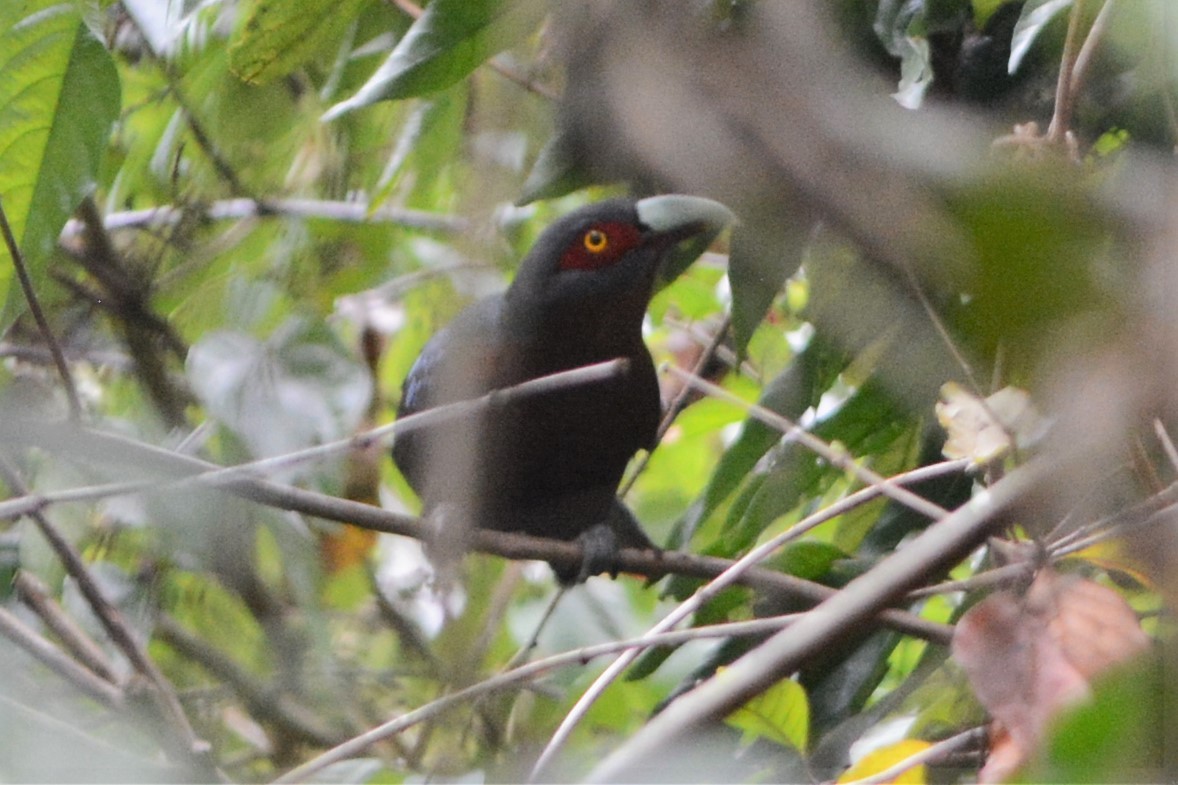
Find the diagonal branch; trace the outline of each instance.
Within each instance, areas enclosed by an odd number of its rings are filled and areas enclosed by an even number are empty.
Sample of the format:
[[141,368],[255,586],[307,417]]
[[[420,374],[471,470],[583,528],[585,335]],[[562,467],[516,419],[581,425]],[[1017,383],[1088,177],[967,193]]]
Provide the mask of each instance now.
[[[34,511],[29,516],[62,563],[67,574],[75,580],[79,589],[106,632],[135,668],[154,688],[151,693],[163,717],[167,719],[181,738],[179,753],[191,760],[199,760],[211,750],[206,742],[198,737],[180,704],[174,689],[150,658],[121,612],[107,600],[93,575],[75,548],[43,514]],[[23,481],[6,459],[0,457],[0,477],[15,493],[28,494]]]
[[[419,520],[361,503],[340,499],[262,479],[254,473],[260,466],[270,469],[290,461],[289,455],[253,463],[245,469],[224,467],[129,439],[63,424],[0,417],[0,442],[35,446],[75,460],[131,465],[147,472],[149,477],[170,481],[189,480],[205,475],[203,483],[265,505],[383,532],[422,539],[423,533]],[[482,407],[497,406],[524,392],[533,394],[588,372],[600,373],[619,362],[615,361],[534,380],[475,400],[432,409],[341,443],[346,446],[362,445],[375,436],[393,434],[448,417],[461,416]],[[572,569],[581,563],[581,544],[480,529],[475,534],[473,549],[507,558],[542,560]],[[624,548],[619,555],[619,569],[655,580],[670,574],[712,579],[733,565],[730,560],[673,551],[658,552]],[[832,588],[770,570],[753,568],[743,572],[737,582],[756,590],[819,602],[835,593]],[[880,616],[881,621],[911,635],[946,643],[951,629],[900,610],[886,610]],[[0,513],[7,515],[44,508],[47,497],[27,496],[0,504]],[[157,490],[137,483],[111,486],[117,492]],[[101,489],[87,489],[79,498],[93,498],[101,494]],[[300,452],[303,456],[337,446],[327,445]]]
[[903,594],[959,558],[984,541],[1003,514],[1044,482],[1048,474],[1044,462],[1032,462],[1018,469],[919,535],[904,547],[808,613],[785,633],[779,633],[726,668],[722,678],[713,678],[682,697],[605,759],[586,779],[592,783],[632,779],[643,764],[685,740],[689,734],[719,720],[796,669],[817,652],[861,630],[864,623]]
[[63,384],[69,405],[71,417],[75,420],[80,419],[82,410],[76,387],[71,373],[60,346],[46,318],[34,289],[22,254],[14,236],[5,211],[0,203],[0,230],[10,255],[27,303],[39,330],[48,347]]

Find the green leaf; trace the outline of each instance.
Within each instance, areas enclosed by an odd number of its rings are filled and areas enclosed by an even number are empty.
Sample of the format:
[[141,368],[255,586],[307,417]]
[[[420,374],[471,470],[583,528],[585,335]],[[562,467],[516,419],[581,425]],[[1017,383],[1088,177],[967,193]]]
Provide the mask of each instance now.
[[829,543],[805,540],[791,543],[765,562],[765,566],[769,566],[783,573],[796,576],[808,580],[820,580],[827,574],[834,563],[848,555],[839,548]]
[[537,0],[434,0],[399,42],[389,57],[356,94],[332,107],[322,118],[326,121],[376,102],[425,95],[450,86],[465,77],[490,56],[513,45],[534,28],[544,13],[545,6]]
[[[67,219],[85,194],[93,189],[104,149],[120,104],[119,79],[109,54],[84,25],[77,4],[41,0],[0,3],[0,199],[36,290],[45,281],[47,260]],[[13,265],[7,247],[0,243],[0,295],[5,296],[0,325],[1,334],[24,308],[23,293],[13,283]]]
[[1023,8],[1019,19],[1015,26],[1012,37],[1010,57],[1008,63],[1008,73],[1013,74],[1018,70],[1023,60],[1042,32],[1057,15],[1071,7],[1074,0],[1028,0]]
[[550,199],[562,196],[593,184],[593,180],[578,163],[572,143],[567,132],[559,131],[550,137],[541,149],[533,166],[526,179],[516,204],[522,206],[538,200]]
[[[743,508],[734,505],[721,533],[708,551],[714,555],[730,556],[744,551],[776,520],[809,499],[819,496],[844,474],[842,470],[829,466],[808,449],[794,441],[783,449],[761,485]],[[839,409],[812,429],[814,434],[828,443],[837,442],[853,456],[870,456],[886,448],[905,432],[909,424],[880,387],[872,382],[852,394]]]
[[1148,656],[1125,667],[1117,669],[1098,680],[1091,701],[1064,714],[1054,725],[1044,752],[1036,762],[1014,780],[1022,782],[1057,782],[1092,783],[1133,781],[1158,782],[1172,779],[1174,770],[1166,768],[1173,741],[1174,680],[1164,678],[1170,670],[1156,659]]
[[364,368],[352,358],[331,331],[308,321],[291,319],[264,342],[243,333],[226,331],[211,333],[191,348],[186,369],[192,388],[209,413],[241,437],[254,456],[273,456],[348,435],[360,420],[370,397],[370,378]]
[[[781,433],[758,420],[750,418],[746,422],[736,440],[723,454],[704,493],[676,526],[669,547],[679,547],[691,540],[695,532],[746,479],[762,456],[781,439]],[[831,361],[833,353],[819,341],[812,341],[779,376],[769,383],[758,402],[759,405],[796,421],[818,398],[837,372]]]
[[958,284],[972,299],[957,313],[956,328],[988,357],[1001,345],[1007,372],[1016,381],[1033,367],[1041,353],[1059,350],[1060,330],[1081,325],[1096,336],[1115,329],[1124,322],[1125,294],[1108,284],[1108,272],[1123,264],[1121,242],[1132,242],[1123,227],[1117,227],[1096,203],[1088,183],[1077,178],[1075,171],[1048,163],[1000,172],[974,182],[952,197],[951,206],[974,248],[977,262]]
[[249,8],[240,34],[229,49],[231,69],[244,81],[257,85],[263,85],[289,74],[324,47],[338,39],[353,20],[364,0],[304,0],[294,3],[283,0],[259,0]]
[[743,355],[753,334],[788,278],[797,271],[802,261],[809,221],[795,216],[774,216],[772,220],[765,220],[754,223],[745,222],[735,228],[732,235],[729,262],[729,278],[732,294],[732,323],[737,353]]
[[[726,723],[742,731],[744,741],[747,745],[761,738],[801,751],[806,749],[809,731],[809,707],[806,692],[799,683],[785,678],[726,717]],[[723,670],[715,677],[723,680]]]

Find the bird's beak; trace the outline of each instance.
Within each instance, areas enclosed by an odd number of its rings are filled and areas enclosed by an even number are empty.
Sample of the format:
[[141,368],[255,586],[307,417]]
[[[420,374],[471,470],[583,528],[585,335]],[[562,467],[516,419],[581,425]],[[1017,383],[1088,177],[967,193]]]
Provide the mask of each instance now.
[[652,241],[672,247],[667,253],[658,276],[660,280],[657,289],[674,279],[707,249],[724,228],[737,221],[735,214],[721,203],[701,197],[682,195],[661,195],[640,200],[635,204],[639,221],[653,233]]

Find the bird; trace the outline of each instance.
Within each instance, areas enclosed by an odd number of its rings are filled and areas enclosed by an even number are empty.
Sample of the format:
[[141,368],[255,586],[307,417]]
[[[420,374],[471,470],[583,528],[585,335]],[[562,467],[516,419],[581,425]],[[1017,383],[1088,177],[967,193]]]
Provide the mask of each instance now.
[[428,554],[437,561],[463,553],[477,528],[507,531],[582,543],[582,561],[576,570],[552,564],[558,580],[567,586],[606,571],[615,576],[618,547],[656,548],[616,492],[628,462],[639,449],[653,450],[662,409],[655,367],[642,336],[642,325],[661,267],[672,254],[696,256],[736,217],[726,206],[704,197],[670,194],[637,199],[617,198],[590,204],[561,217],[542,232],[505,292],[479,300],[465,309],[427,342],[404,380],[396,417],[400,418],[577,367],[624,358],[623,372],[604,380],[510,400],[500,405],[394,436],[392,460],[421,499]]

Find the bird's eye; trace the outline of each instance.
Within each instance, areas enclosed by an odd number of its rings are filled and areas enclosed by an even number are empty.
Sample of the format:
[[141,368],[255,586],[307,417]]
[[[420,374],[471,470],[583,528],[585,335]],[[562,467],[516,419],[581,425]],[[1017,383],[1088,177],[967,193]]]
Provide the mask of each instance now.
[[585,249],[592,253],[597,254],[605,251],[609,244],[607,235],[602,231],[598,229],[591,229],[584,234],[583,241]]

